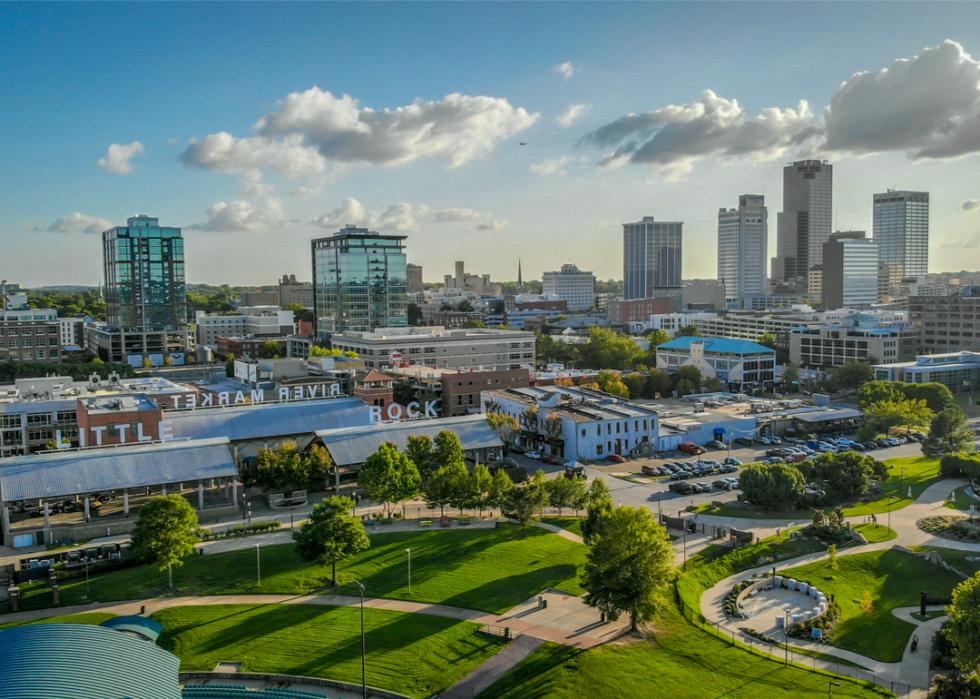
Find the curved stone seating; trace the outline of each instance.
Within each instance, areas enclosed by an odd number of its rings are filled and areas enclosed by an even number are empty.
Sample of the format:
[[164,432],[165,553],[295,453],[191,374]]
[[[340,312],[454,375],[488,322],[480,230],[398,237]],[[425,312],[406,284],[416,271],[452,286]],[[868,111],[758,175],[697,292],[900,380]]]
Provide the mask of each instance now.
[[[829,605],[827,596],[816,587],[810,584],[790,578],[777,575],[760,579],[745,587],[736,597],[735,603],[740,611],[746,598],[755,596],[758,592],[777,588],[781,588],[798,592],[812,599],[814,604],[812,608],[790,615],[790,626],[819,618],[828,611]],[[778,629],[782,629],[785,623],[784,616],[779,616],[776,622]]]

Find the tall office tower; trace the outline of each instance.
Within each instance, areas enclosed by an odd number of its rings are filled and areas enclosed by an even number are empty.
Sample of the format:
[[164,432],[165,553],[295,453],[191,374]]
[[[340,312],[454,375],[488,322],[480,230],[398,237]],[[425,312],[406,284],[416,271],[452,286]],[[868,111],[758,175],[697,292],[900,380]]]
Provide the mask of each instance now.
[[624,258],[624,299],[653,298],[659,295],[672,297],[676,294],[678,298],[681,286],[682,252],[682,222],[671,222],[655,221],[653,216],[645,216],[641,221],[623,224]]
[[877,302],[877,272],[879,261],[879,250],[876,241],[866,238],[864,231],[834,232],[823,246],[822,276],[823,276],[821,297],[824,310],[869,306]]
[[408,293],[417,293],[424,291],[423,276],[423,270],[422,266],[410,263],[406,264],[407,288]]
[[833,166],[826,161],[804,160],[785,166],[783,172],[783,206],[777,217],[777,255],[772,260],[771,276],[774,286],[789,287],[800,293],[807,293],[808,277],[811,268],[822,263],[823,244],[830,238],[832,223]]
[[548,296],[555,296],[560,300],[566,301],[568,311],[582,311],[591,309],[595,304],[595,275],[591,272],[579,270],[575,264],[563,264],[559,271],[544,272],[542,279],[543,295]]
[[884,193],[873,194],[873,237],[879,246],[880,264],[880,287],[883,295],[894,295],[902,280],[913,278],[921,279],[928,271],[929,205],[929,192],[924,192],[888,190]]
[[311,240],[314,293],[314,313],[316,336],[327,340],[332,333],[348,331],[370,332],[379,327],[394,327],[407,326],[407,287],[406,256],[403,242],[407,236],[386,235],[348,224],[332,236]]
[[163,364],[166,357],[170,363],[182,364],[188,347],[187,316],[183,242],[180,228],[160,226],[158,218],[142,215],[127,218],[127,225],[112,228],[102,233],[107,323],[95,329],[90,347],[106,360],[123,361],[139,366],[148,361],[155,365]]
[[738,209],[718,209],[718,279],[724,283],[727,304],[736,308],[745,308],[747,299],[764,295],[767,290],[767,248],[768,242],[767,219],[767,209],[762,195],[740,195]]

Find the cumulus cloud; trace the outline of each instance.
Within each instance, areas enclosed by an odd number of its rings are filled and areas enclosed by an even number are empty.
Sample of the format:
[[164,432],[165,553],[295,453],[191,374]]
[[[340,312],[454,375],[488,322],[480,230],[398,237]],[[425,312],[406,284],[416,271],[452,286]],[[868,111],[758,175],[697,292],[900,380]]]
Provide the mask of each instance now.
[[344,199],[338,207],[312,220],[312,224],[329,229],[338,229],[348,224],[377,229],[383,232],[393,230],[402,232],[419,230],[423,226],[428,227],[433,225],[466,223],[475,230],[486,231],[499,230],[506,226],[506,220],[498,219],[473,209],[463,208],[434,209],[427,206],[403,202],[392,204],[382,211],[371,211],[355,198],[349,197]]
[[131,144],[110,144],[106,156],[98,160],[97,164],[108,172],[116,174],[130,174],[133,168],[130,160],[136,155],[140,154],[144,151],[144,147],[142,143],[134,140]]
[[980,209],[980,200],[974,199],[970,199],[972,200],[967,200],[962,203],[962,209],[965,211]]
[[236,200],[228,202],[220,201],[213,204],[207,211],[207,222],[188,227],[194,229],[219,232],[250,232],[265,231],[280,226],[284,221],[283,213],[280,202],[275,199],[266,199],[255,203],[243,200]]
[[556,119],[559,125],[564,128],[570,127],[590,110],[591,105],[587,103],[575,104],[571,105],[563,112]]
[[567,81],[575,74],[576,70],[575,66],[569,61],[562,62],[564,63],[557,64],[552,67],[552,71],[556,74],[560,75],[563,79]]
[[74,212],[53,222],[47,229],[48,232],[67,233],[98,234],[112,227],[112,222],[103,218],[91,216],[78,212]]
[[980,152],[980,64],[956,42],[948,40],[913,57],[899,59],[878,72],[859,72],[843,83],[833,96],[825,114],[827,148],[861,154],[888,151],[905,151],[913,158],[945,158]]
[[565,166],[575,160],[570,156],[564,156],[553,159],[547,159],[538,163],[532,164],[529,169],[531,173],[541,176],[548,176],[553,175],[566,174]]
[[317,150],[305,144],[302,136],[298,134],[288,135],[281,139],[275,140],[262,137],[237,138],[227,132],[216,132],[199,141],[191,141],[180,157],[185,164],[227,173],[253,173],[265,169],[271,169],[291,177],[317,174],[324,170],[326,162]]

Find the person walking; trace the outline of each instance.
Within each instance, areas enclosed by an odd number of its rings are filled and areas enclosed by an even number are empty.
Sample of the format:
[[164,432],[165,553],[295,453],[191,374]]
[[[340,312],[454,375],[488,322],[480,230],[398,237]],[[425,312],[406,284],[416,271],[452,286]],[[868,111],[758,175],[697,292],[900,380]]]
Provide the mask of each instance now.
[[917,651],[918,640],[916,634],[913,634],[910,649],[913,654]]

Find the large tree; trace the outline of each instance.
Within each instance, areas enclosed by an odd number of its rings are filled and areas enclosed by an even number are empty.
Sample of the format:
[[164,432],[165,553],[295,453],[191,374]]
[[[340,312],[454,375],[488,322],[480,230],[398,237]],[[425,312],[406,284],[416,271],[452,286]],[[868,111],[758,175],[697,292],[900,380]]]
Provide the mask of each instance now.
[[869,362],[851,362],[831,370],[828,389],[847,393],[859,390],[864,384],[874,379],[874,370]]
[[630,337],[605,328],[593,327],[590,331],[589,340],[580,347],[581,361],[584,367],[602,369],[627,369],[632,367],[643,359],[643,351],[638,343]]
[[560,517],[564,508],[573,506],[576,492],[576,484],[580,482],[578,479],[571,479],[559,476],[547,482],[545,488],[547,492],[550,506],[558,509]]
[[388,442],[381,445],[378,450],[366,460],[358,476],[358,483],[366,489],[369,498],[374,501],[383,503],[387,516],[389,503],[397,504],[413,497],[418,494],[421,483],[421,477],[415,464],[392,443]]
[[924,400],[918,399],[908,399],[896,401],[887,400],[874,403],[864,409],[865,421],[866,428],[875,432],[888,434],[893,427],[920,428],[929,424],[933,414]]
[[183,560],[193,554],[196,545],[200,540],[200,527],[197,512],[182,495],[174,495],[153,497],[140,508],[138,520],[131,537],[131,550],[138,558],[154,563],[161,571],[166,569],[168,574],[168,588],[173,589],[172,567],[183,565]]
[[487,496],[487,503],[489,507],[503,508],[510,491],[514,488],[514,484],[510,476],[504,468],[499,468],[494,472]]
[[586,500],[586,507],[587,515],[582,525],[584,542],[588,544],[599,532],[605,517],[611,512],[614,506],[610,491],[603,480],[597,477],[591,482]]
[[465,463],[465,454],[459,437],[453,432],[449,430],[442,430],[437,435],[434,441],[434,450],[433,457],[436,467],[456,463]]
[[946,608],[950,621],[945,631],[947,638],[952,642],[954,649],[954,659],[957,666],[964,674],[980,672],[980,573],[975,573],[973,577],[959,584],[953,591],[952,604]]
[[932,456],[970,450],[973,448],[975,436],[968,424],[963,410],[954,404],[940,411],[932,418],[928,435],[922,446],[924,454]]
[[503,515],[518,522],[525,529],[532,521],[537,519],[548,502],[548,493],[543,486],[533,479],[523,484],[511,488],[504,498],[502,509]]
[[405,451],[406,455],[416,466],[424,481],[434,471],[437,465],[435,461],[435,453],[432,439],[427,435],[408,435]]
[[868,382],[861,386],[859,393],[860,405],[862,409],[869,408],[872,404],[888,401],[899,402],[905,399],[905,395],[898,383],[884,380],[867,381]]
[[315,505],[308,520],[293,534],[298,554],[305,561],[322,565],[331,565],[331,578],[333,587],[337,586],[337,564],[370,547],[370,540],[360,519],[350,514],[355,504],[352,499],[344,497],[331,497]]
[[661,369],[651,369],[648,374],[647,381],[647,397],[652,398],[657,398],[660,396],[665,396],[670,393],[672,385],[671,376]]
[[588,604],[600,610],[609,618],[615,620],[624,612],[630,615],[631,629],[635,631],[639,623],[652,618],[670,585],[672,563],[674,552],[665,528],[656,522],[651,512],[646,508],[616,507],[605,518],[601,531],[591,542],[584,571],[582,584],[587,592],[585,599]]
[[806,484],[802,473],[796,466],[788,464],[751,464],[741,471],[739,480],[744,499],[749,502],[774,510],[789,510],[796,506],[802,496]]

